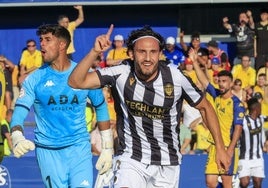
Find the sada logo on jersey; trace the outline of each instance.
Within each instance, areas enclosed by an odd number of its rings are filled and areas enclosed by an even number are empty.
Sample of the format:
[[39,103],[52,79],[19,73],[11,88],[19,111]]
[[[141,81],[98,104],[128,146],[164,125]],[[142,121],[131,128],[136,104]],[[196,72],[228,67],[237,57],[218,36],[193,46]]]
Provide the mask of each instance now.
[[0,166],[0,188],[11,188],[11,182],[10,175],[7,168],[5,166],[1,165]]

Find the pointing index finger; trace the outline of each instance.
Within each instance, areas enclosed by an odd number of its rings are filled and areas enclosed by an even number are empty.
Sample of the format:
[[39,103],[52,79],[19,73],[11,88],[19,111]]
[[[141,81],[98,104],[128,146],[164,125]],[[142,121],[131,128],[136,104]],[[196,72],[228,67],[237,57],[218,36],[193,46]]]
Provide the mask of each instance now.
[[110,38],[111,35],[113,30],[114,26],[115,25],[111,24],[109,29],[106,34],[107,38]]

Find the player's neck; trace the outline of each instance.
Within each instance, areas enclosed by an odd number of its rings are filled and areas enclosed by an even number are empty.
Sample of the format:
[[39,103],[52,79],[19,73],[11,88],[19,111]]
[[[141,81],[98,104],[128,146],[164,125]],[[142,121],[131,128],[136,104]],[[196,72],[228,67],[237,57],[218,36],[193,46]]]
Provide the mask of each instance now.
[[71,64],[69,59],[64,59],[66,60],[58,60],[51,62],[51,68],[58,71],[62,72],[66,70],[70,67]]
[[268,20],[265,20],[260,22],[262,26],[263,25],[264,26],[268,24]]
[[228,91],[224,94],[220,96],[224,99],[231,98],[233,96],[233,92],[232,94],[231,89],[228,90],[230,91]]

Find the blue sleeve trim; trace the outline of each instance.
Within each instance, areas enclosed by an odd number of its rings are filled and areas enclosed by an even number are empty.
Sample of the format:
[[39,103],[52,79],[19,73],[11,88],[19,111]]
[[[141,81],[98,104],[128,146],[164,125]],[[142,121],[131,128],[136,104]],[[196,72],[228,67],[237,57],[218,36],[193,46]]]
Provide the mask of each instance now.
[[16,104],[15,107],[21,107],[26,108],[29,112],[30,110],[30,108],[24,105],[20,104]]
[[209,83],[206,89],[206,93],[207,91],[213,98],[214,99],[220,94],[218,89],[214,88],[212,84],[210,83]]

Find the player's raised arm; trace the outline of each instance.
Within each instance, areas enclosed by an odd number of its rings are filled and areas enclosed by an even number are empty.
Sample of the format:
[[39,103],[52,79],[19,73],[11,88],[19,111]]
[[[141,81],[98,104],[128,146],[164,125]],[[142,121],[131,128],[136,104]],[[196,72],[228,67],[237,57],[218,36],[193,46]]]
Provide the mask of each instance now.
[[101,35],[97,37],[95,41],[94,46],[86,56],[81,60],[73,71],[69,78],[68,83],[71,87],[76,88],[83,88],[81,89],[90,88],[96,88],[100,87],[100,82],[98,77],[96,73],[94,72],[88,72],[89,68],[94,64],[94,62],[100,54],[104,52],[110,48],[112,43],[110,40],[110,37],[114,27],[112,23],[109,29],[106,34]]

